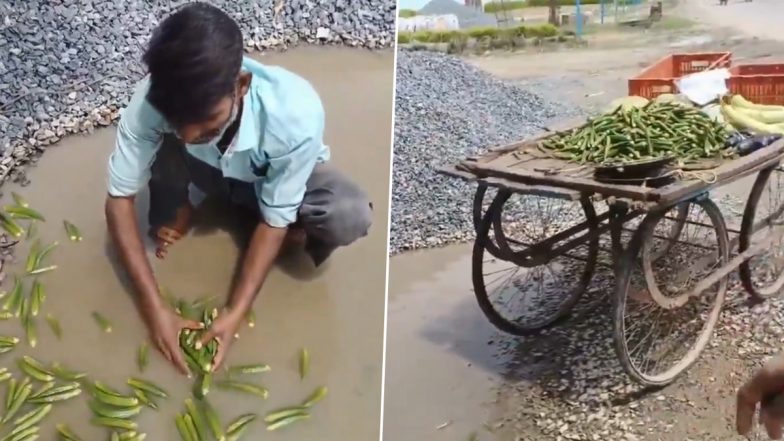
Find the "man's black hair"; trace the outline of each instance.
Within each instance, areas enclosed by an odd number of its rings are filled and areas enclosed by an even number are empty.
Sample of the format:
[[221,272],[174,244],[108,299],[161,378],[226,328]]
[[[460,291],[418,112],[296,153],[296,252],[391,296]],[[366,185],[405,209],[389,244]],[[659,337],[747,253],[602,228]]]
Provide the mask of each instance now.
[[237,23],[221,10],[205,3],[196,2],[185,6],[162,21],[154,31],[143,59],[150,74],[150,84],[147,100],[175,127],[204,121],[219,101],[233,91],[241,67],[243,52],[243,37]]

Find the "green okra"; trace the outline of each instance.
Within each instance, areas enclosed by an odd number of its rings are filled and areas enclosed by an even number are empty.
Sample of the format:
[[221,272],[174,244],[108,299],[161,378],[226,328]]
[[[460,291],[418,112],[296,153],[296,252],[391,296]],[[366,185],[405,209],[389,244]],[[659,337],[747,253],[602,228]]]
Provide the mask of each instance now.
[[252,328],[255,327],[256,320],[256,316],[254,311],[253,309],[249,309],[246,315],[246,320],[248,324],[248,326]]
[[191,418],[199,440],[208,440],[210,435],[207,424],[206,418],[201,411],[190,398],[187,398],[184,403],[188,414]]
[[16,218],[34,220],[45,222],[44,216],[39,212],[29,207],[24,207],[16,205],[8,205],[3,208],[9,217]]
[[248,365],[232,366],[227,369],[230,375],[245,374],[252,374],[263,373],[271,371],[271,367],[266,364],[251,364],[253,365]]
[[326,396],[328,391],[325,386],[321,386],[316,389],[303,403],[302,406],[307,408],[312,407],[316,403],[321,400]]
[[47,256],[58,246],[59,242],[56,241],[51,243],[42,249],[40,251],[37,256],[34,264],[34,268],[39,268]]
[[46,296],[44,288],[42,284],[36,279],[33,283],[31,290],[31,295],[30,312],[32,316],[36,316],[39,314],[41,306],[45,300]]
[[120,438],[118,432],[114,431],[113,431],[110,436],[110,441],[120,441]]
[[80,384],[77,382],[72,382],[66,384],[54,387],[48,388],[42,388],[42,390],[38,391],[34,394],[30,396],[30,400],[35,400],[45,398],[52,396],[59,395],[71,392],[80,388]]
[[185,426],[188,432],[190,437],[194,440],[201,441],[192,418],[187,412],[183,417],[184,419]]
[[82,441],[81,437],[80,437],[74,432],[72,430],[68,425],[64,424],[57,424],[56,427],[60,440],[61,441]]
[[6,410],[6,412],[1,421],[2,423],[6,423],[10,421],[16,414],[20,409],[32,392],[32,385],[28,383],[17,387],[14,396],[9,407]]
[[13,316],[13,314],[11,312],[7,311],[0,311],[0,320],[8,320],[12,318]]
[[48,325],[50,329],[57,339],[60,340],[62,337],[62,329],[60,324],[56,317],[49,313],[45,318]]
[[47,369],[44,365],[37,360],[29,356],[25,355],[19,361],[19,366],[22,371],[29,376],[39,381],[46,383],[54,381],[55,377],[51,371]]
[[92,311],[92,317],[102,330],[104,332],[109,334],[112,330],[112,325],[103,315],[96,311]]
[[140,413],[142,407],[139,405],[131,407],[119,407],[106,405],[96,400],[92,400],[88,404],[94,415],[100,417],[120,419],[129,419],[136,416]]
[[38,424],[45,416],[49,414],[52,409],[52,404],[45,404],[34,409],[24,415],[17,418],[14,423],[15,427],[11,433],[11,435],[18,433]]
[[44,267],[38,268],[37,268],[27,274],[31,275],[37,275],[42,274],[56,270],[59,267],[56,265],[52,265]]
[[68,237],[72,242],[78,242],[82,240],[82,236],[78,228],[72,223],[64,219],[63,223]]
[[47,403],[52,403],[64,401],[75,397],[81,394],[81,389],[77,388],[72,390],[55,394],[47,394],[41,397],[37,398],[31,398],[28,402],[36,404]]
[[304,412],[303,413],[295,414],[279,420],[275,422],[268,425],[267,428],[268,431],[274,431],[292,424],[296,422],[302,421],[310,418],[310,414]]
[[149,347],[146,342],[141,344],[138,350],[137,355],[137,364],[139,371],[143,373],[148,365]]
[[93,388],[93,397],[97,400],[105,404],[121,407],[133,407],[139,404],[139,399],[135,397],[126,396],[119,393],[96,381]]
[[35,319],[32,317],[27,317],[24,321],[25,332],[28,343],[30,347],[35,348],[37,344],[38,338],[37,327]]
[[195,385],[195,389],[194,393],[198,398],[202,398],[206,397],[209,392],[211,384],[212,378],[212,374],[208,373],[202,373],[199,377]]
[[225,434],[222,427],[218,414],[215,410],[207,400],[203,400],[202,403],[203,412],[212,433],[215,439],[219,441],[225,441]]
[[182,441],[197,441],[192,438],[185,421],[184,415],[178,413],[175,417],[175,424],[178,432]]
[[146,438],[146,434],[142,433],[139,433],[135,431],[127,431],[119,433],[119,441],[142,441]]
[[0,225],[7,233],[16,238],[21,238],[25,234],[25,230],[12,218],[4,212],[0,211]]
[[268,390],[262,386],[257,385],[248,383],[238,382],[239,381],[224,380],[216,383],[217,386],[223,389],[239,391],[255,395],[263,399],[267,399],[269,394]]
[[30,398],[32,398],[38,396],[44,395],[49,391],[54,388],[56,383],[53,381],[45,383],[31,394]]
[[168,398],[168,393],[164,389],[157,385],[151,382],[142,379],[136,378],[131,378],[127,380],[127,384],[133,388],[141,390],[148,394],[162,398]]
[[158,408],[157,404],[144,392],[135,388],[134,394],[140,403],[156,411]]
[[244,414],[235,419],[234,421],[229,424],[226,430],[227,436],[231,437],[233,435],[244,429],[248,425],[252,422],[256,420],[257,416],[256,414]]
[[4,372],[0,372],[0,383],[6,382],[12,378],[13,378],[13,374],[11,372],[5,371]]
[[300,352],[300,359],[299,363],[300,373],[301,380],[305,378],[309,371],[310,361],[310,357],[309,352],[307,348],[302,348]]
[[14,316],[19,317],[21,310],[21,304],[23,297],[23,288],[21,279],[17,276],[14,276],[14,283],[9,295],[6,299],[3,305],[3,310],[7,310],[11,312]]
[[15,192],[11,192],[12,198],[17,206],[27,208],[29,207],[29,203],[22,196]]
[[12,377],[9,381],[8,386],[6,390],[5,404],[4,409],[6,412],[10,407],[12,402],[15,395],[16,388],[18,387],[18,383],[16,379]]
[[264,419],[265,422],[270,424],[282,419],[289,417],[293,415],[301,414],[307,412],[308,408],[303,406],[295,406],[279,409],[267,414]]
[[194,301],[191,303],[191,307],[197,310],[200,309],[204,308],[208,306],[218,298],[215,296],[205,296],[200,298],[199,298]]
[[39,435],[39,428],[36,426],[26,428],[26,429],[20,432],[6,436],[2,441],[34,441],[38,439]]
[[91,419],[92,424],[99,426],[115,429],[120,429],[130,431],[136,430],[138,426],[136,422],[130,420],[118,418],[111,418],[96,416]]
[[76,382],[86,377],[86,373],[80,372],[75,371],[67,368],[59,363],[60,362],[56,362],[51,364],[51,372],[59,379],[72,382]]
[[29,273],[36,269],[35,264],[38,259],[39,252],[40,248],[40,240],[36,239],[32,244],[28,253],[25,265],[25,270]]
[[26,239],[30,239],[36,236],[37,234],[37,229],[36,225],[37,225],[35,220],[31,220],[28,225],[28,227],[26,233]]

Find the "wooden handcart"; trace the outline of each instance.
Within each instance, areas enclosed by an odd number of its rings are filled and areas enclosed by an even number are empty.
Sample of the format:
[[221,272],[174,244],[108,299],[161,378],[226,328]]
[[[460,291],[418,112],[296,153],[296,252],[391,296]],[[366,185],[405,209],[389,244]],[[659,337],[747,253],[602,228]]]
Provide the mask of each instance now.
[[[763,301],[781,292],[784,283],[784,174],[779,166],[784,154],[784,139],[739,159],[728,160],[698,174],[686,174],[675,182],[659,188],[601,183],[593,179],[593,169],[534,154],[537,139],[501,147],[440,170],[443,174],[479,183],[472,206],[476,233],[472,264],[473,287],[481,310],[498,329],[516,335],[531,335],[565,320],[591,282],[598,264],[611,264],[614,273],[613,330],[615,351],[625,371],[636,381],[647,386],[662,386],[671,382],[697,360],[713,334],[725,298],[730,274],[737,268],[743,286],[754,301]],[[739,188],[747,199],[740,226],[728,226],[721,211],[711,198],[710,191],[756,174],[752,189]],[[490,198],[489,187],[497,189]]]

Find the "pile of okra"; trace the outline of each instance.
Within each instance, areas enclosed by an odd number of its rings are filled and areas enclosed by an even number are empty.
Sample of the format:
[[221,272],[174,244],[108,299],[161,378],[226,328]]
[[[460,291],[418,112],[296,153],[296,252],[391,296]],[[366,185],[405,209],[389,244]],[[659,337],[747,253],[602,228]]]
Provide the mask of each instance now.
[[724,125],[697,109],[678,103],[659,103],[652,101],[645,106],[626,109],[620,106],[614,111],[589,120],[584,126],[548,137],[539,143],[539,148],[554,157],[582,164],[620,164],[628,162],[666,157],[673,157],[681,163],[686,164],[705,158],[721,158],[733,156],[734,152],[724,147],[728,132]]
[[[55,436],[43,435],[39,426],[57,404],[78,397],[84,389],[90,394],[88,405],[93,415],[91,424],[106,429],[109,441],[143,441],[147,436],[135,421],[143,409],[158,410],[158,401],[169,399],[169,393],[151,381],[136,377],[126,380],[127,391],[122,391],[99,381],[89,380],[86,373],[74,371],[56,362],[46,363],[24,354],[16,360],[21,376],[16,378],[7,367],[0,368],[0,384],[6,383],[5,399],[0,418],[0,441],[35,441],[40,437],[55,440]],[[191,302],[175,298],[162,287],[161,295],[180,316],[202,322],[203,330],[183,330],[180,335],[180,345],[191,371],[197,374],[192,390],[193,398],[185,399],[183,412],[176,414],[173,424],[183,441],[239,441],[258,417],[256,413],[246,413],[235,418],[224,426],[219,415],[207,399],[214,374],[213,359],[217,351],[217,340],[201,345],[201,337],[219,314],[212,304],[214,297],[201,298]],[[32,243],[22,274],[14,276],[11,291],[0,293],[4,299],[0,306],[0,320],[20,319],[28,346],[35,347],[38,341],[37,318],[46,297],[40,276],[56,269],[56,265],[47,264],[48,257],[58,243],[42,244],[36,233],[36,223],[45,222],[45,218],[16,193],[12,193],[15,203],[0,210],[0,226],[16,241],[27,239]],[[266,400],[270,394],[264,386],[248,381],[246,377],[271,371],[267,364],[259,364],[226,367],[215,384],[219,388],[247,394]],[[327,395],[327,388],[321,386],[298,404],[269,412],[263,419],[269,432],[310,418],[313,406]],[[62,441],[79,441],[84,440],[68,425],[58,421],[55,425],[56,439]],[[6,354],[20,346],[20,338],[13,336],[0,336],[0,354]],[[139,348],[136,355],[139,372],[144,373],[148,364],[148,346],[145,342]],[[299,353],[300,379],[309,373],[310,357],[308,350],[304,348]],[[52,314],[46,314],[46,321],[57,340],[64,337],[59,322]],[[93,311],[92,316],[102,331],[108,333],[112,331],[112,323],[99,312]],[[78,242],[83,239],[77,227],[68,221],[63,221],[69,241]],[[248,326],[253,327],[256,319],[250,311],[247,318]]]

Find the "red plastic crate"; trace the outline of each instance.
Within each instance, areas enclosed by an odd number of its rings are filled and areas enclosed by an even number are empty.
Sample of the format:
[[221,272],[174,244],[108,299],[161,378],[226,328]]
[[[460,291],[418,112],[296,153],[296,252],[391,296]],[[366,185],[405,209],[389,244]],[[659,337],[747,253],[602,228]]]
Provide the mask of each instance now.
[[784,105],[784,64],[760,64],[756,65],[741,65],[730,68],[731,77],[727,81],[727,85],[730,92],[734,94],[739,94],[750,101],[759,104],[763,104]]
[[718,52],[713,53],[672,54],[663,58],[628,81],[628,92],[629,96],[637,95],[648,99],[652,99],[659,95],[678,92],[674,81],[686,75],[716,68],[728,68],[731,64],[731,52]]

